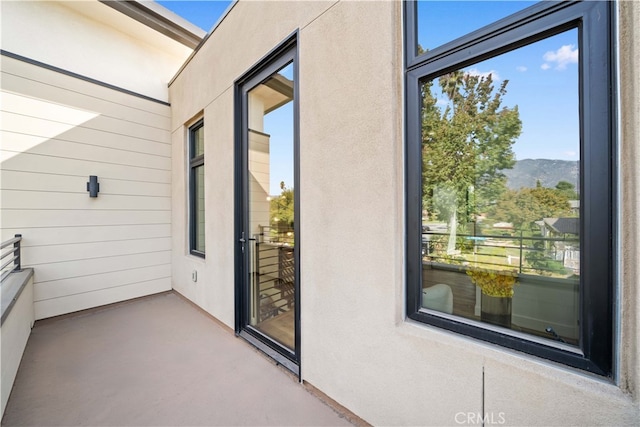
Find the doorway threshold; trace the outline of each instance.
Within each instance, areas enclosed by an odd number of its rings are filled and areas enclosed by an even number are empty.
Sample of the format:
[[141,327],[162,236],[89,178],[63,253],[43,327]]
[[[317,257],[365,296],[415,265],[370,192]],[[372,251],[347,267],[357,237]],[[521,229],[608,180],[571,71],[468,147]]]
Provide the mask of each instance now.
[[300,381],[300,372],[299,365],[295,362],[288,358],[245,330],[243,330],[237,335],[244,339],[271,358],[278,364],[281,365],[295,375],[296,375]]

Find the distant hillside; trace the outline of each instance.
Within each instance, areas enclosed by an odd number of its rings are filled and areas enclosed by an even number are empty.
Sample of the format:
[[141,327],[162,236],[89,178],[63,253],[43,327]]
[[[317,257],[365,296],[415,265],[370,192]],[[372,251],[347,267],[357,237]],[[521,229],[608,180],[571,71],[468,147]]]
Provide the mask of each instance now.
[[554,160],[548,159],[526,159],[515,162],[514,168],[502,171],[507,177],[507,187],[514,190],[524,187],[534,188],[538,179],[542,186],[552,188],[556,186],[559,181],[566,181],[574,184],[576,188],[579,188],[579,165],[577,161]]

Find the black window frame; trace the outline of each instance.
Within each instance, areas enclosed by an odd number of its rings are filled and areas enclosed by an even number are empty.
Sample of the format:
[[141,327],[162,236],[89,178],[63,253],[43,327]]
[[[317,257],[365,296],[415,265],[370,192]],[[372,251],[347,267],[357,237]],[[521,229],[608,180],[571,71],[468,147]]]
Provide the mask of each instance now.
[[[547,359],[609,378],[613,377],[615,292],[616,224],[613,207],[616,200],[615,99],[613,44],[613,26],[614,6],[613,2],[597,1],[541,2],[422,54],[417,55],[417,2],[410,0],[404,3],[405,59],[405,106],[406,252],[407,258],[406,315],[410,319]],[[455,316],[435,314],[421,309],[422,273],[421,245],[422,219],[421,192],[422,166],[420,120],[421,101],[419,87],[421,81],[426,81],[574,28],[578,29],[580,56],[579,61],[580,133],[581,255],[579,348],[574,351],[531,336],[503,331]]]
[[197,223],[196,200],[197,195],[196,180],[196,172],[199,167],[204,168],[204,151],[199,155],[195,155],[196,151],[196,141],[195,134],[200,129],[204,130],[204,119],[200,119],[188,128],[189,162],[189,244],[190,254],[198,257],[205,258],[205,252],[201,251],[196,248],[197,236]]

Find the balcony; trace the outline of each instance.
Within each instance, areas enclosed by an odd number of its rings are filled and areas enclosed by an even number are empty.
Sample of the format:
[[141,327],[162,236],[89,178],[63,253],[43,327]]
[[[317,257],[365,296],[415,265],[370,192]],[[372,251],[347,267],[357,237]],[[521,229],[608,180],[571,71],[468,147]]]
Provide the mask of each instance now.
[[31,425],[294,425],[334,426],[350,425],[349,416],[323,402],[328,400],[311,387],[302,385],[286,371],[275,366],[273,362],[175,292],[169,292],[37,322],[31,333],[2,422],[2,426]]

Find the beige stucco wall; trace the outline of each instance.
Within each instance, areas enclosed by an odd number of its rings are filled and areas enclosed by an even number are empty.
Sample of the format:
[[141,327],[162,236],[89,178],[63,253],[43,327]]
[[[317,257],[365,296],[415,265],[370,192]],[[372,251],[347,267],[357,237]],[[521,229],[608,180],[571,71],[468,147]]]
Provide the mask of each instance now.
[[[623,226],[632,234],[624,236],[624,294],[630,297],[621,307],[623,345],[619,345],[621,384],[617,385],[547,361],[406,320],[404,313],[404,209],[402,7],[400,2],[335,2],[327,3],[239,2],[169,88],[172,105],[173,183],[173,287],[229,326],[234,327],[234,267],[233,82],[295,29],[299,29],[300,103],[300,145],[302,378],[374,425],[456,425],[468,414],[490,413],[494,422],[510,425],[635,425],[640,414],[638,403],[638,289],[637,209],[638,173],[631,158],[625,159],[622,172],[628,176],[622,202],[632,219]],[[203,260],[187,255],[185,125],[203,112],[205,121],[207,238],[207,259]],[[635,116],[629,117],[622,144],[637,160],[637,82],[628,96],[633,96]],[[627,26],[638,19],[637,6],[625,6]],[[634,61],[637,73],[638,35],[634,34],[634,48],[625,61]],[[191,270],[198,269],[198,283],[191,282]],[[637,74],[626,76],[627,85],[637,81]]]
[[620,385],[634,395],[637,403],[640,395],[640,309],[640,223],[640,147],[640,83],[640,29],[638,25],[640,21],[640,2],[622,1],[619,5],[619,75],[620,99],[619,160],[622,166],[619,171],[621,203],[620,224],[621,249],[620,270],[620,336],[619,340],[620,366]]
[[[295,2],[238,2],[207,42],[170,87],[170,98],[172,105],[172,153],[173,287],[232,328],[234,324],[234,210],[233,176],[234,150],[233,108],[234,104],[233,82],[298,27],[303,28],[329,8],[334,2],[305,2],[303,6]],[[205,139],[206,209],[206,260],[188,255],[187,212],[186,131],[187,127],[204,114]],[[198,283],[191,282],[192,270],[198,271]],[[230,46],[242,46],[237,49]]]
[[1,1],[0,6],[0,42],[3,50],[32,59],[161,100],[166,101],[168,96],[167,83],[183,62],[192,53],[191,49],[97,1]]

